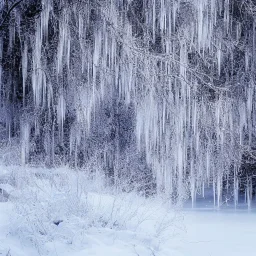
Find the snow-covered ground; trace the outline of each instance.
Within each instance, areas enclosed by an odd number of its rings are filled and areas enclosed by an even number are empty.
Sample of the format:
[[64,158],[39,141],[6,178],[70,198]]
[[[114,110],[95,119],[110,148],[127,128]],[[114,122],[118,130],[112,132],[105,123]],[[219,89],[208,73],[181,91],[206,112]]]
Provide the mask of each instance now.
[[[1,184],[3,188],[11,194],[11,202],[0,202],[0,256],[34,256],[38,255],[67,256],[212,256],[255,256],[256,220],[256,211],[227,209],[218,211],[208,208],[200,208],[193,210],[186,208],[182,210],[173,209],[167,202],[163,203],[158,199],[144,199],[132,194],[117,194],[106,191],[100,193],[93,190],[96,186],[87,182],[84,176],[71,175],[68,171],[59,170],[45,174],[45,170],[38,171],[30,170],[21,170],[18,178],[11,175],[10,168],[2,174],[9,176],[9,180],[16,179],[20,180],[9,184]],[[101,191],[99,182],[96,191]]]
[[[186,231],[168,241],[168,242],[161,246],[159,251],[151,248],[158,247],[153,241],[142,239],[139,234],[129,231],[119,231],[106,228],[91,228],[85,231],[83,238],[83,246],[78,248],[74,245],[58,241],[52,241],[45,245],[48,251],[48,255],[99,256],[136,256],[134,255],[147,256],[153,255],[160,256],[231,256],[255,256],[256,218],[256,214],[248,212],[229,212],[197,211],[187,211],[182,214],[184,214],[184,223]],[[17,256],[34,256],[39,254],[35,247],[27,242],[23,242],[22,238],[17,237],[13,234],[9,234],[10,228],[13,224],[12,220],[9,218],[12,214],[13,206],[11,203],[0,203],[0,255],[8,255]]]

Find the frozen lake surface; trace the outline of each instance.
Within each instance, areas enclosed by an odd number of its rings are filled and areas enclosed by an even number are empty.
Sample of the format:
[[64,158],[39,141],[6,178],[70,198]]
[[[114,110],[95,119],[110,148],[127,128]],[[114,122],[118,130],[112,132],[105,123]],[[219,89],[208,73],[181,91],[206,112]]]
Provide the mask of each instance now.
[[190,256],[224,256],[228,255],[237,256],[255,256],[256,220],[256,215],[255,211],[239,210],[230,210],[232,209],[218,211],[201,209],[196,210],[187,210],[185,213],[185,223],[187,231],[184,240],[181,244],[179,250],[181,255]]

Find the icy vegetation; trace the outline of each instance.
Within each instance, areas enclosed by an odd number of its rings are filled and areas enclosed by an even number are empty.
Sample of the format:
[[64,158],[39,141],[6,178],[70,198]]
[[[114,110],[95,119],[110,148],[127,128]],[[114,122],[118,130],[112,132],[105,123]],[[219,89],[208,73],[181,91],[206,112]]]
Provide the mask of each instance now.
[[67,164],[76,169],[87,170],[103,177],[104,183],[120,191],[137,191],[146,196],[155,194],[164,195],[177,203],[189,196],[194,204],[198,195],[204,195],[205,187],[211,187],[215,206],[221,206],[223,198],[231,198],[237,205],[239,196],[242,192],[249,207],[255,192],[254,152],[255,146],[255,60],[256,52],[255,17],[256,7],[254,1],[219,0],[59,0],[11,0],[0,4],[0,112],[1,140],[2,160],[8,163],[17,163],[52,167]]
[[170,251],[175,251],[175,247],[170,247],[170,242],[184,233],[183,217],[179,211],[171,206],[169,201],[163,201],[158,198],[143,199],[134,193],[116,193],[105,188],[99,179],[89,176],[84,172],[76,172],[66,168],[52,169],[36,168],[20,168],[17,176],[16,167],[12,166],[7,167],[1,166],[1,179],[13,180],[13,184],[4,187],[5,192],[9,194],[10,202],[0,203],[0,255],[26,256],[45,255],[84,255],[111,256],[125,255],[129,256],[136,255],[147,256],[152,255],[169,255]]

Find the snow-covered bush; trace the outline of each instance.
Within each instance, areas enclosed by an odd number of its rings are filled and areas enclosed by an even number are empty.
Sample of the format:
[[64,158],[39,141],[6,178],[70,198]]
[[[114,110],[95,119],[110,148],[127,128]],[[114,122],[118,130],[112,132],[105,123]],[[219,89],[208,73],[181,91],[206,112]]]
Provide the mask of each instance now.
[[179,232],[182,227],[181,217],[178,212],[170,211],[171,207],[158,198],[143,198],[139,196],[134,192],[128,193],[118,193],[107,188],[104,189],[100,178],[96,179],[84,172],[79,172],[71,170],[67,168],[57,169],[37,169],[21,168],[20,173],[17,179],[19,179],[18,190],[15,195],[15,208],[13,228],[11,233],[19,236],[25,243],[33,243],[41,254],[47,254],[47,246],[54,242],[60,242],[74,246],[82,247],[85,240],[85,236],[88,231],[93,229],[102,230],[114,230],[117,232],[129,232],[135,237],[143,242],[155,241],[155,246],[154,251],[158,249],[164,239],[168,239]]

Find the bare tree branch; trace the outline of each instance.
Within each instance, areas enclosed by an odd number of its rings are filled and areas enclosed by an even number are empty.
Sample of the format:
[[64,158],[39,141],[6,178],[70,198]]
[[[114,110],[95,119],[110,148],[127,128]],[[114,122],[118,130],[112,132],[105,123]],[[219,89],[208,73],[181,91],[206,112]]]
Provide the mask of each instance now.
[[0,30],[2,30],[4,26],[4,24],[7,19],[10,15],[10,14],[14,8],[20,4],[23,0],[21,0],[17,1],[17,2],[13,4],[7,12],[0,25]]

